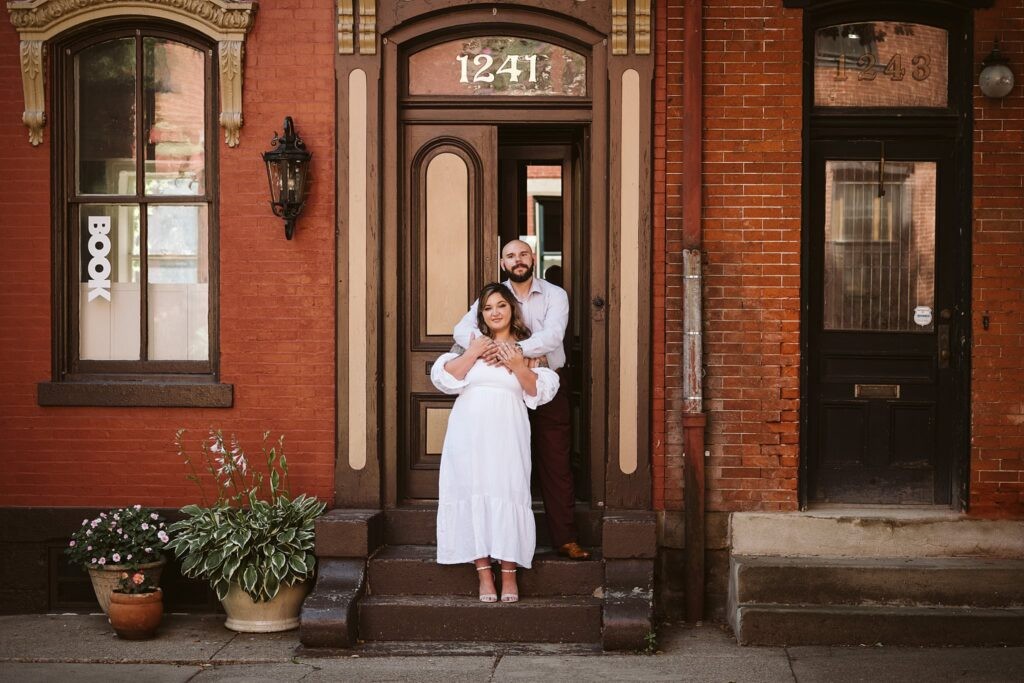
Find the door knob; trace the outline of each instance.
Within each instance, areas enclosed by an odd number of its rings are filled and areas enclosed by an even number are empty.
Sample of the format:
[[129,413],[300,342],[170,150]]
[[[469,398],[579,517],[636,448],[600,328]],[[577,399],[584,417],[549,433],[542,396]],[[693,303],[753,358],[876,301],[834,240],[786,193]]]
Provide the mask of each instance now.
[[596,296],[592,301],[593,306],[598,309],[602,309],[605,305],[605,301],[601,296]]

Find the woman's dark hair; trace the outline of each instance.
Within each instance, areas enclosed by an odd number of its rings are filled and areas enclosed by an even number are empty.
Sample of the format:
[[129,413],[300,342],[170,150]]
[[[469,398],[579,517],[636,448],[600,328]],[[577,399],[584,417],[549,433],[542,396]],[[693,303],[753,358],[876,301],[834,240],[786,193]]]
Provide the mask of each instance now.
[[481,289],[478,298],[477,323],[479,331],[486,336],[490,337],[492,333],[485,320],[483,311],[485,303],[491,295],[497,293],[508,303],[512,312],[510,331],[513,337],[518,341],[525,340],[531,336],[531,331],[523,322],[518,303],[511,292],[505,285],[498,283],[489,283]]

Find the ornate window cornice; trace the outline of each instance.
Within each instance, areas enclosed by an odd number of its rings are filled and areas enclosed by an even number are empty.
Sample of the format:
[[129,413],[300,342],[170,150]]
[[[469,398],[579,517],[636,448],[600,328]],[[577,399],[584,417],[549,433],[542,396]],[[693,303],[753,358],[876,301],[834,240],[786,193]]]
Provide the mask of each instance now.
[[25,104],[23,121],[30,131],[29,138],[32,145],[40,144],[45,123],[44,72],[43,64],[48,40],[68,30],[100,19],[129,16],[154,17],[185,25],[217,41],[219,52],[221,103],[220,124],[225,129],[225,143],[233,147],[239,143],[239,130],[242,125],[242,68],[245,38],[252,25],[257,7],[257,0],[8,0],[7,5],[12,23],[21,38],[21,63]]

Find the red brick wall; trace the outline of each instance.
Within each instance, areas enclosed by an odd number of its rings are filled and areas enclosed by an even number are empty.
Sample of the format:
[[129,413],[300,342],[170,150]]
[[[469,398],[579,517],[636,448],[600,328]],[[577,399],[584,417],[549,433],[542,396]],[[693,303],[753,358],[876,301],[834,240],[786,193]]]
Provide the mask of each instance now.
[[[1024,517],[1024,326],[1024,86],[1024,0],[997,0],[993,9],[977,11],[974,56],[977,75],[997,36],[1018,82],[1009,96],[1001,100],[988,100],[974,85],[974,130],[973,267],[972,432],[970,493],[970,513],[987,517]],[[983,329],[982,318],[987,315],[991,323],[988,330]]]
[[[652,408],[651,413],[652,503],[655,510],[681,509],[683,492],[681,449],[675,448],[670,457],[669,434],[679,444],[680,429],[667,421],[667,399],[669,372],[678,383],[679,363],[667,369],[667,353],[671,347],[677,356],[681,351],[681,308],[678,291],[673,293],[673,320],[669,322],[667,312],[669,274],[667,270],[667,209],[669,193],[674,191],[678,201],[678,179],[668,182],[669,155],[667,144],[669,130],[673,130],[677,138],[681,139],[681,128],[667,117],[670,106],[674,117],[678,117],[681,105],[681,73],[668,70],[668,50],[678,57],[682,52],[682,4],[677,0],[674,4],[656,3],[655,27],[654,138],[652,257],[653,292],[652,299]],[[678,139],[671,151],[671,158],[678,160],[682,151]],[[665,477],[670,470],[676,483],[668,487]],[[680,233],[677,219],[674,225],[675,232]]]
[[[782,9],[776,0],[714,0],[704,4],[704,152],[703,156],[705,277],[704,292],[707,434],[708,510],[791,510],[797,507],[799,352],[801,149],[801,12]],[[664,482],[663,504],[680,508],[682,446],[681,441],[682,395],[679,362],[682,340],[682,281],[680,272],[682,204],[680,195],[682,134],[682,3],[668,5],[667,121],[665,257],[666,272],[664,327],[667,360],[664,383],[666,433],[663,460],[663,479],[658,478],[656,449],[655,483]]]
[[[47,124],[43,146],[31,147],[21,120],[22,104],[17,35],[8,21],[0,21],[0,140],[0,171],[8,182],[2,209],[6,259],[0,274],[0,429],[3,438],[0,506],[109,506],[135,502],[153,506],[177,506],[196,499],[171,442],[176,428],[189,428],[193,448],[210,425],[238,434],[251,453],[259,453],[259,433],[267,429],[285,433],[294,492],[307,491],[329,500],[333,495],[334,429],[334,144],[333,9],[328,4],[305,2],[262,4],[247,45],[241,146],[227,148],[220,133],[221,368],[223,381],[235,384],[235,406],[230,409],[101,408],[41,408],[36,403],[36,382],[51,380],[50,259],[50,146],[53,122]],[[259,155],[287,115],[293,116],[298,131],[314,154],[312,192],[292,242],[284,240],[283,223],[269,212],[265,170]],[[304,26],[302,54],[295,50],[294,33],[277,29],[283,26]]]

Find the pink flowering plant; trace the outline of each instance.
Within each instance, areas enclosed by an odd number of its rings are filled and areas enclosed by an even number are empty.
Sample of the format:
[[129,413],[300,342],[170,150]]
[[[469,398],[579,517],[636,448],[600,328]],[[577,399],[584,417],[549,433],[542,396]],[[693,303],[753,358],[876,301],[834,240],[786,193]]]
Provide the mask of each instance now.
[[[189,469],[188,479],[199,486],[202,505],[190,505],[180,509],[185,518],[168,527],[174,538],[165,547],[182,560],[182,573],[187,577],[206,579],[222,601],[233,584],[237,584],[255,601],[270,601],[283,586],[296,584],[312,577],[315,569],[314,538],[314,520],[325,510],[325,504],[303,493],[293,498],[289,493],[288,462],[284,452],[283,436],[271,445],[268,432],[263,434],[262,460],[250,461],[234,435],[226,439],[222,432],[213,430],[201,444],[198,458],[193,458],[184,445],[184,430],[178,430],[175,441],[180,455]],[[212,480],[218,494],[214,502],[208,498],[204,480]]]
[[119,578],[117,587],[114,592],[126,594],[141,594],[152,593],[159,590],[150,577],[145,571],[140,569],[132,572],[122,572]]
[[164,546],[170,539],[164,519],[155,512],[140,505],[103,511],[93,519],[84,519],[79,529],[73,533],[65,552],[72,564],[95,568],[111,565],[126,565],[135,566],[160,560]]

